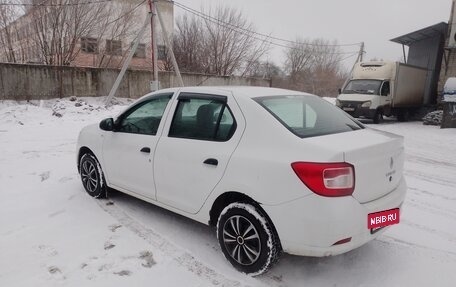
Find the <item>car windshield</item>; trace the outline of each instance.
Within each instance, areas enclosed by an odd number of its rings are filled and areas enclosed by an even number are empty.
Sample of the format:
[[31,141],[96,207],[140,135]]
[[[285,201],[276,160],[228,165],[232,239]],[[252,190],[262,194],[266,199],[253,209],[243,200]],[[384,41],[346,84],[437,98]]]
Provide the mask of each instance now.
[[353,119],[341,110],[328,102],[315,96],[299,95],[285,96],[262,97],[254,99],[278,120],[289,130],[296,135],[303,138],[319,136],[358,130],[364,128],[362,124]]
[[361,80],[352,80],[348,83],[343,92],[345,94],[361,93],[368,94],[373,94],[378,95],[381,84],[382,81],[378,80],[367,80],[363,79]]

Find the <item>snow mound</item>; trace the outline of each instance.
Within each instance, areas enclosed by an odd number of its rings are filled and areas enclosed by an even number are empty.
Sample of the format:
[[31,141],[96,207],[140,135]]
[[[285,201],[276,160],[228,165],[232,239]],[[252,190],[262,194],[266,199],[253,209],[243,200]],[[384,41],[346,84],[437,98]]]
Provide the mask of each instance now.
[[440,126],[442,121],[443,113],[442,109],[441,110],[435,111],[429,113],[424,116],[422,120],[424,125],[433,125]]
[[105,106],[104,98],[87,98],[79,99],[75,97],[70,98],[29,101],[0,101],[0,121],[4,123],[12,123],[15,125],[40,125],[45,122],[49,122],[49,118],[57,122],[63,119],[74,120],[78,120],[87,119],[87,116],[99,119],[98,118],[101,114],[106,115],[114,115],[125,109],[128,105],[134,101],[133,99],[115,99],[110,107]]
[[456,77],[452,77],[448,78],[444,86],[444,93],[447,94],[455,94],[456,90]]
[[53,104],[51,108],[52,112],[52,116],[61,117],[66,113],[89,114],[90,114],[94,111],[100,111],[107,108],[101,104],[90,104],[83,100],[75,100],[73,101],[69,100],[56,100]]
[[444,94],[443,97],[443,101],[448,102],[456,102],[456,94]]

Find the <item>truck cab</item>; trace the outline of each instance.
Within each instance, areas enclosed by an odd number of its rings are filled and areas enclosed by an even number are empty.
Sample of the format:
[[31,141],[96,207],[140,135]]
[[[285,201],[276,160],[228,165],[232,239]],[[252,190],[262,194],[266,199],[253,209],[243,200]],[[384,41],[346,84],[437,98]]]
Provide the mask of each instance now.
[[384,113],[384,109],[389,106],[391,100],[390,83],[390,79],[354,79],[349,81],[339,96],[336,103],[341,109],[355,117],[364,117],[375,120],[373,122],[378,122]]

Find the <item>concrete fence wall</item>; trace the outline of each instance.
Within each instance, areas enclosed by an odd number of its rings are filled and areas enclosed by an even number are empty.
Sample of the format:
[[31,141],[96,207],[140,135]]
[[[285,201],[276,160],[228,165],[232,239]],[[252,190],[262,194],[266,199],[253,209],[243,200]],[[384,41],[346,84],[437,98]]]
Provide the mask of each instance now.
[[[107,96],[120,70],[112,69],[69,67],[63,67],[40,65],[18,64],[0,63],[0,100],[32,100],[58,98],[74,96],[80,97],[87,96],[96,97],[103,96]],[[241,85],[244,86],[270,86],[270,80],[253,78],[231,77],[212,76],[199,74],[190,74],[184,73],[182,75],[185,86],[194,86],[198,85],[207,86]],[[142,70],[128,70],[120,86],[116,95],[117,97],[138,98],[142,96],[150,91],[151,72]],[[160,72],[159,76],[161,88],[175,87],[178,83],[173,72]]]

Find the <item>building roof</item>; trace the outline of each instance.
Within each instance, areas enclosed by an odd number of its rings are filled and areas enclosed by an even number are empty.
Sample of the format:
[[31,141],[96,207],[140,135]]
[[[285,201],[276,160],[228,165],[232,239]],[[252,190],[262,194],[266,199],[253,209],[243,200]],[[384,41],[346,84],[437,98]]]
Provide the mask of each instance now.
[[410,46],[412,44],[416,42],[424,40],[430,38],[432,38],[438,35],[445,35],[447,30],[448,24],[444,22],[443,22],[424,28],[390,40],[390,41],[404,45]]

